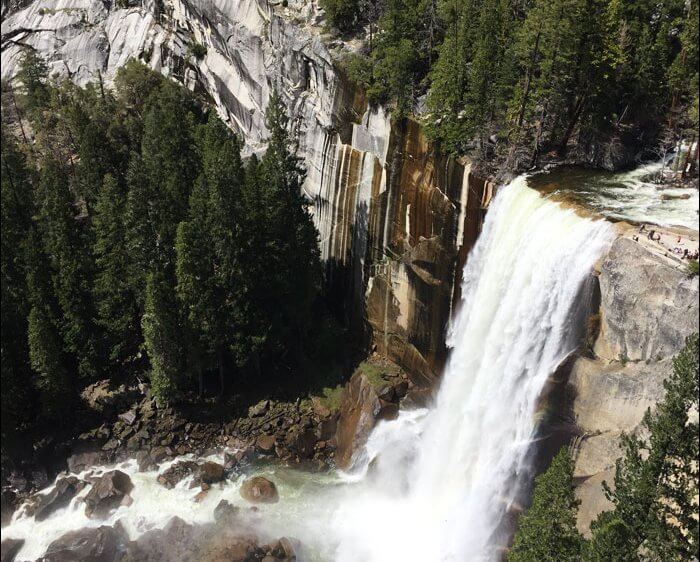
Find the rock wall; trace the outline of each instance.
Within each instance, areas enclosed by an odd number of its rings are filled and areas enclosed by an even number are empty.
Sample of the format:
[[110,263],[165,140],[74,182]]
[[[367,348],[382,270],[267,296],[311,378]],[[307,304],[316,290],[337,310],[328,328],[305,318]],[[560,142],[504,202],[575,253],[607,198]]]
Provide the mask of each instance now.
[[630,433],[639,431],[644,412],[664,397],[663,382],[672,371],[672,357],[683,347],[686,336],[698,331],[698,276],[690,277],[684,268],[623,235],[615,241],[602,265],[600,274],[601,304],[601,330],[594,347],[595,358],[579,358],[573,366],[569,382],[574,392],[573,413],[581,434],[576,460],[575,477],[578,483],[578,495],[581,500],[578,525],[581,531],[588,534],[590,523],[600,511],[611,508],[601,490],[602,480],[613,483],[615,461],[621,454],[618,443],[622,432]]
[[[264,0],[126,0],[115,2],[99,0],[36,0],[27,4],[3,3],[2,42],[2,78],[13,77],[24,46],[36,49],[47,61],[51,71],[83,84],[101,76],[108,84],[128,58],[137,58],[152,68],[210,97],[221,117],[246,140],[246,154],[262,150],[265,143],[264,113],[271,91],[276,88],[286,100],[307,170],[304,194],[311,200],[327,271],[327,288],[338,312],[355,332],[367,327],[380,349],[415,375],[417,383],[429,384],[440,370],[445,355],[444,332],[455,298],[463,261],[480,228],[491,187],[470,173],[470,165],[442,157],[426,140],[416,122],[404,121],[394,125],[383,108],[369,108],[362,92],[349,83],[333,59],[349,45],[324,39],[320,25],[324,16],[313,0],[289,0],[286,6]],[[199,60],[190,53],[193,44],[205,45],[207,54]]]

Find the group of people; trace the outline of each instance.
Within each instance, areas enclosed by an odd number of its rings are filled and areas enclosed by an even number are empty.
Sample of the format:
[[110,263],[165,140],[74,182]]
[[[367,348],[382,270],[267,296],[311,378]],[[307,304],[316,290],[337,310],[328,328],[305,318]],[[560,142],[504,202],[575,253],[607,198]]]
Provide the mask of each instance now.
[[[679,246],[675,246],[671,251],[673,254],[678,255],[681,259],[690,260],[698,260],[699,256],[699,252],[697,249],[692,251],[688,248],[683,248]],[[650,241],[661,243],[661,234],[654,229],[647,230],[646,225],[642,224],[639,229],[638,234],[633,236],[632,239],[637,242],[639,241],[639,237],[643,232],[647,232],[646,236]],[[679,235],[677,241],[679,245],[683,244],[683,240],[681,235]]]

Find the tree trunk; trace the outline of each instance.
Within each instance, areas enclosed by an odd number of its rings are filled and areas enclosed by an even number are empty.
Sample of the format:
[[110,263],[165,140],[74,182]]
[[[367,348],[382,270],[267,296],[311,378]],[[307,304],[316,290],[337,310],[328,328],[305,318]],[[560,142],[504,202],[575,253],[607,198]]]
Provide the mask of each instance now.
[[221,346],[218,351],[218,363],[219,381],[220,387],[219,392],[219,396],[223,396],[224,392],[225,372],[225,368],[224,359],[225,361],[224,350]]
[[524,89],[523,93],[523,97],[517,119],[517,127],[519,131],[522,126],[525,111],[529,96],[531,84],[531,78],[536,59],[539,53],[539,45],[541,34],[542,33],[538,30],[530,61],[530,64],[527,70]]
[[557,153],[560,157],[564,157],[566,155],[568,143],[582,112],[587,95],[584,91],[579,99],[562,138],[558,148]]

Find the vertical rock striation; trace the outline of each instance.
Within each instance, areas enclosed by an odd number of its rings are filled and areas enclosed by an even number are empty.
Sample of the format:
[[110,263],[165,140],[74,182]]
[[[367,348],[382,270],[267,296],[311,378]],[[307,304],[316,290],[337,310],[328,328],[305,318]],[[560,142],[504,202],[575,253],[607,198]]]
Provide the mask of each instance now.
[[[264,0],[128,0],[110,3],[99,0],[36,0],[26,5],[3,4],[2,41],[2,77],[7,80],[15,74],[23,47],[35,48],[48,62],[51,73],[67,76],[80,85],[101,78],[109,85],[119,67],[132,57],[211,99],[221,117],[245,139],[247,154],[263,150],[267,134],[263,116],[272,89],[278,89],[287,103],[307,171],[304,191],[312,206],[327,272],[327,289],[338,313],[355,331],[368,326],[378,346],[415,376],[416,383],[431,383],[445,358],[444,331],[455,299],[462,265],[478,232],[491,187],[471,173],[469,164],[445,158],[426,140],[418,124],[409,120],[393,123],[384,108],[369,108],[363,92],[351,85],[336,63],[330,50],[348,49],[347,44],[325,42],[321,33],[322,12],[310,0],[290,0],[286,6]],[[206,46],[206,54],[199,59],[191,53],[194,44]]]

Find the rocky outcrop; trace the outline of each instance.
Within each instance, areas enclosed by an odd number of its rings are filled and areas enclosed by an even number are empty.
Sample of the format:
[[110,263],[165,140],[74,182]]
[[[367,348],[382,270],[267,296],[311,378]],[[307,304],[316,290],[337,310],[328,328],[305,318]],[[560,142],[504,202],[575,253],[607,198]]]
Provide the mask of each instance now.
[[337,432],[337,441],[336,462],[338,467],[345,469],[351,466],[356,452],[364,443],[375,425],[381,406],[379,399],[373,386],[361,372],[356,372],[345,387]]
[[89,491],[85,497],[85,515],[92,518],[104,518],[113,510],[117,508],[121,505],[129,505],[131,502],[130,494],[133,489],[133,485],[129,476],[125,473],[119,470],[114,470],[106,473],[96,479]]
[[268,479],[260,476],[256,476],[245,480],[241,486],[240,491],[240,495],[249,502],[256,503],[275,503],[279,501],[279,496],[276,485]]
[[579,484],[577,492],[581,503],[578,524],[581,531],[588,533],[590,524],[600,511],[611,508],[603,494],[601,484],[604,480],[612,484],[615,461],[621,454],[619,440],[621,432],[638,432],[645,411],[664,397],[663,382],[672,371],[672,358],[682,347],[687,336],[698,331],[698,276],[690,277],[685,270],[677,267],[673,262],[624,236],[615,241],[602,264],[600,276],[601,305],[600,309],[601,329],[594,346],[595,358],[582,357],[575,362],[570,377],[570,385],[574,392],[573,413],[580,432],[574,477]]
[[86,483],[74,476],[66,476],[57,479],[50,491],[44,494],[38,494],[30,499],[25,509],[26,515],[33,515],[37,521],[41,521],[47,518],[56,511],[69,505],[71,501],[86,485]]
[[0,562],[14,562],[17,554],[24,544],[25,541],[22,539],[14,539],[10,538],[8,539],[4,539],[0,544]]
[[117,558],[120,547],[125,540],[123,533],[113,527],[102,526],[95,528],[87,528],[69,532],[51,543],[40,561],[44,562],[114,562]]
[[[469,164],[446,159],[425,139],[418,124],[407,119],[394,124],[383,108],[370,108],[363,93],[352,85],[335,62],[338,54],[353,47],[325,39],[322,32],[323,14],[316,1],[291,0],[280,3],[263,0],[174,0],[106,3],[99,0],[54,0],[50,2],[32,2],[24,8],[7,13],[2,23],[2,78],[14,76],[23,46],[34,48],[47,59],[51,71],[83,84],[101,77],[109,85],[119,67],[132,57],[210,98],[223,119],[246,139],[246,153],[261,151],[266,137],[264,113],[271,91],[277,87],[287,104],[308,174],[303,190],[312,205],[314,218],[320,233],[321,254],[327,266],[328,291],[339,313],[355,331],[369,326],[380,349],[422,381],[435,379],[445,358],[444,331],[459,284],[461,266],[480,226],[491,188],[471,173]],[[194,45],[205,46],[206,54],[198,59],[191,53]],[[133,447],[147,435],[133,438]]]
[[615,241],[605,261],[600,279],[602,300],[601,307],[601,336],[596,343],[595,352],[601,358],[626,362],[657,361],[675,354],[682,348],[686,336],[697,330],[698,290],[698,278],[687,275],[686,271],[673,266],[672,262],[662,259],[631,239],[624,237]]

